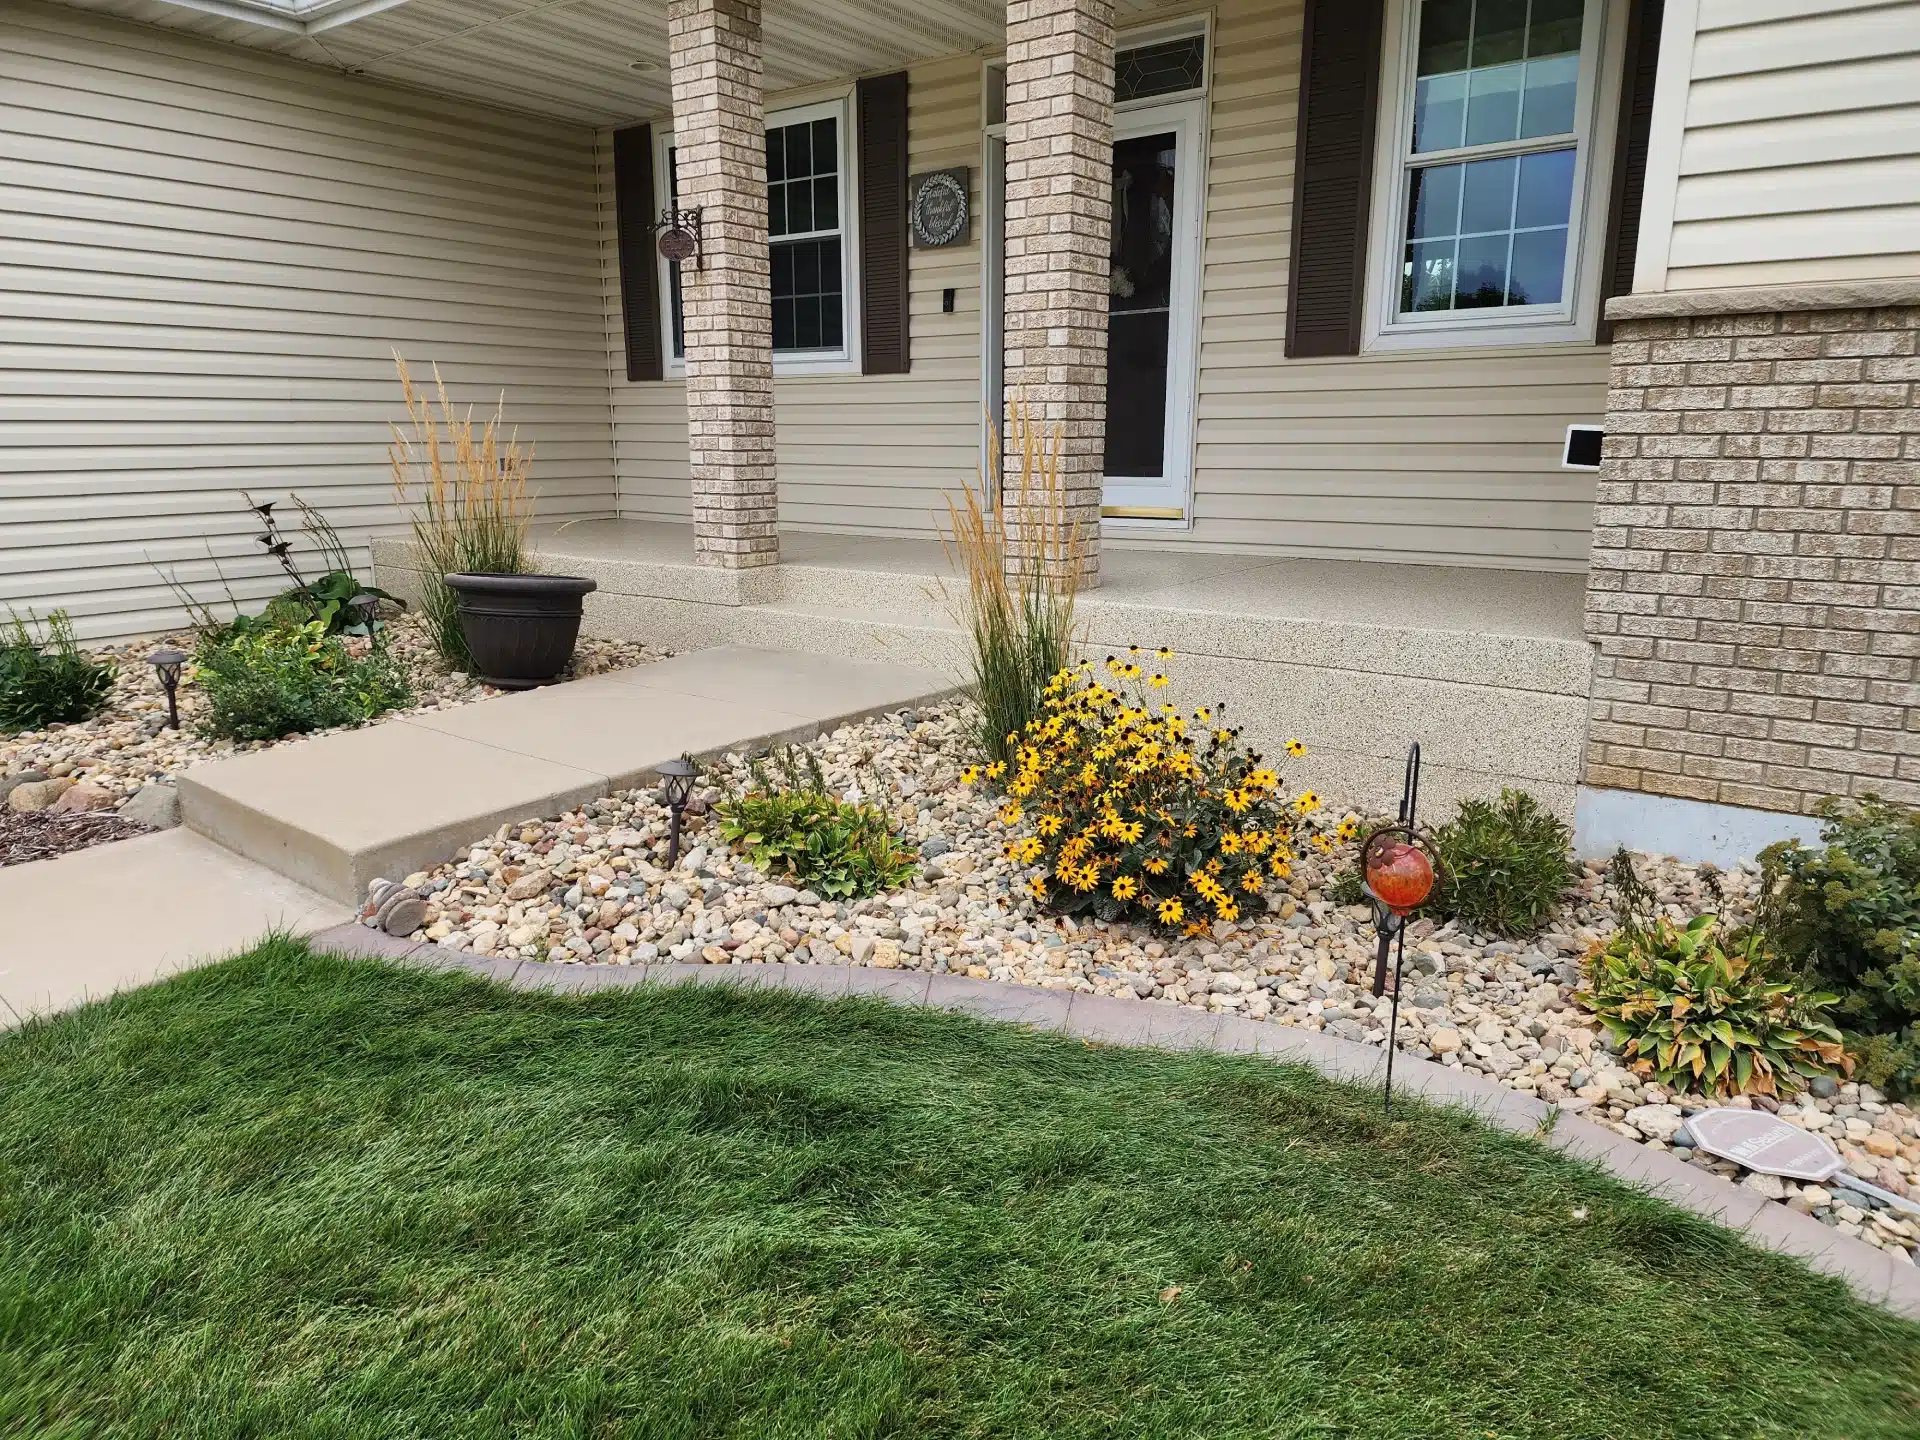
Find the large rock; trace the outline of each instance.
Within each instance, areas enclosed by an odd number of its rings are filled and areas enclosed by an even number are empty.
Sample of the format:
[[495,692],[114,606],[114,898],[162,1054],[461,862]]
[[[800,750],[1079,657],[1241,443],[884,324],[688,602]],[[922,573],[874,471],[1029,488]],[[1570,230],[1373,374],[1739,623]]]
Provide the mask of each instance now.
[[1653,1104],[1633,1107],[1626,1112],[1625,1121],[1646,1137],[1670,1143],[1683,1125],[1683,1116],[1678,1106],[1667,1104]]
[[23,813],[37,813],[50,809],[67,790],[73,788],[74,782],[65,776],[51,779],[21,784],[12,789],[7,799],[8,806],[13,811]]
[[1461,1048],[1462,1038],[1458,1029],[1451,1027],[1441,1027],[1434,1030],[1428,1038],[1428,1047],[1431,1052],[1437,1055],[1456,1052]]
[[526,873],[511,883],[505,893],[505,898],[510,902],[524,901],[542,895],[553,885],[553,873],[546,869],[536,869]]
[[118,812],[120,818],[157,830],[176,828],[180,823],[180,806],[176,787],[170,784],[150,784],[142,788],[123,804]]
[[100,786],[80,781],[62,792],[48,809],[52,812],[75,813],[98,811],[111,809],[115,801],[112,793]]
[[21,786],[46,781],[49,777],[44,771],[29,769],[18,773],[0,777],[0,803],[6,802],[12,791]]

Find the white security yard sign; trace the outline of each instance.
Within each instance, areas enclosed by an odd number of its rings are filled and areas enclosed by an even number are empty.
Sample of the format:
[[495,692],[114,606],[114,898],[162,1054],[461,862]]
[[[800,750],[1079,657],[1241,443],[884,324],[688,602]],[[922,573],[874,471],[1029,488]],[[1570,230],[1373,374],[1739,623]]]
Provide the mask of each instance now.
[[1844,1186],[1876,1196],[1909,1213],[1920,1214],[1920,1207],[1852,1175],[1839,1153],[1824,1137],[1802,1129],[1765,1111],[1715,1107],[1689,1116],[1684,1125],[1701,1149],[1752,1170],[1812,1183],[1833,1179]]

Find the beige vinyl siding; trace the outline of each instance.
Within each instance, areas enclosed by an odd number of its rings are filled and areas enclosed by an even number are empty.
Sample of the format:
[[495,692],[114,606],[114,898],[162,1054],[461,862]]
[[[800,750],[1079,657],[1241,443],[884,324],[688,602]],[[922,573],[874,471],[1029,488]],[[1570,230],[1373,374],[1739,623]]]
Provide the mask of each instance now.
[[[979,364],[981,248],[980,59],[970,55],[912,67],[909,82],[909,169],[911,174],[963,165],[971,169],[972,243],[909,253],[910,372],[895,376],[776,376],[776,435],[781,523],[790,527],[881,534],[931,534],[946,496],[976,475],[979,450],[981,405]],[[612,386],[620,512],[625,517],[691,518],[684,386],[676,381],[627,384],[613,217],[611,133],[600,144],[607,357]],[[955,312],[942,313],[942,290],[957,290]],[[775,96],[769,109],[788,103]]]
[[1920,0],[1698,0],[1665,288],[1682,289],[1920,275]]
[[[1595,345],[1463,350],[1293,361],[1284,358],[1294,147],[1303,10],[1299,0],[1228,0],[1217,9],[1206,201],[1192,526],[1108,526],[1104,544],[1579,571],[1586,563],[1593,488],[1590,476],[1558,467],[1566,424],[1604,418],[1608,352]],[[979,436],[979,245],[912,255],[913,374],[902,377],[794,377],[775,382],[782,523],[809,529],[930,534],[942,491],[974,473]],[[621,513],[690,518],[684,399],[679,384],[614,385]],[[914,68],[910,93],[912,171],[969,164],[979,211],[979,61],[973,57]],[[605,248],[610,369],[625,373],[611,228]],[[612,227],[610,142],[602,145],[603,215]],[[940,289],[958,288],[957,314],[940,314]]]
[[271,57],[57,8],[21,2],[0,13],[0,603],[41,613],[65,605],[84,636],[155,632],[185,618],[155,567],[169,568],[205,599],[223,596],[215,565],[248,602],[285,584],[256,546],[240,491],[271,499],[295,492],[324,509],[363,562],[370,534],[396,525],[387,458],[388,424],[401,414],[390,355],[397,347],[421,374],[437,360],[457,401],[488,407],[503,388],[523,439],[534,441],[542,517],[611,514],[613,502],[592,132],[380,87]]
[[1230,0],[1218,8],[1212,91],[1192,529],[1130,532],[1123,542],[1331,557],[1558,570],[1585,568],[1593,489],[1589,476],[1559,467],[1565,426],[1604,417],[1607,368],[1606,348],[1586,345],[1389,353],[1337,359],[1288,360],[1284,356],[1303,7],[1298,1]]

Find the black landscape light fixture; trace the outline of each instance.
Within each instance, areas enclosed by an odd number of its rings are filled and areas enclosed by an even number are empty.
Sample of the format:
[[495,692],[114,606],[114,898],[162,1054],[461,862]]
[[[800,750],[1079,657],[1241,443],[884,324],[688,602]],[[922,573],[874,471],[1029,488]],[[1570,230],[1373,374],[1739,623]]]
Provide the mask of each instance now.
[[188,658],[184,653],[170,648],[164,648],[152,651],[147,658],[156,671],[167,697],[168,705],[168,726],[178,731],[179,727],[179,717],[177,699],[177,690],[183,667]]
[[661,799],[670,809],[669,844],[667,869],[672,870],[677,864],[683,816],[695,780],[700,772],[689,756],[684,756],[661,763],[657,770],[661,780]]

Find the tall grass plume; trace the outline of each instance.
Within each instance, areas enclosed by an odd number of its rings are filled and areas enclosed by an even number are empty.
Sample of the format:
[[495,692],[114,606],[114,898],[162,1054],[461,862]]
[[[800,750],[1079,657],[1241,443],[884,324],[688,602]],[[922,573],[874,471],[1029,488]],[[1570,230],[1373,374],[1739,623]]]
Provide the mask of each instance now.
[[407,427],[394,425],[390,452],[396,495],[410,514],[414,543],[411,557],[420,575],[422,606],[443,659],[455,669],[471,669],[471,658],[459,623],[455,595],[442,578],[449,573],[525,574],[532,505],[527,486],[533,455],[505,425],[503,393],[494,413],[477,430],[470,406],[464,414],[451,404],[436,364],[431,395],[415,383],[404,359],[396,353],[395,362],[407,410]]
[[942,536],[948,553],[967,578],[966,592],[955,601],[956,616],[969,638],[973,693],[980,710],[978,743],[990,760],[1006,761],[1013,737],[1040,713],[1047,681],[1071,663],[1083,548],[1079,520],[1071,512],[1060,470],[1061,432],[1045,435],[1023,403],[1015,401],[1008,417],[1008,451],[1019,458],[1018,484],[1004,485],[1001,436],[993,430],[979,486],[964,485],[960,498],[947,497],[951,533]]

